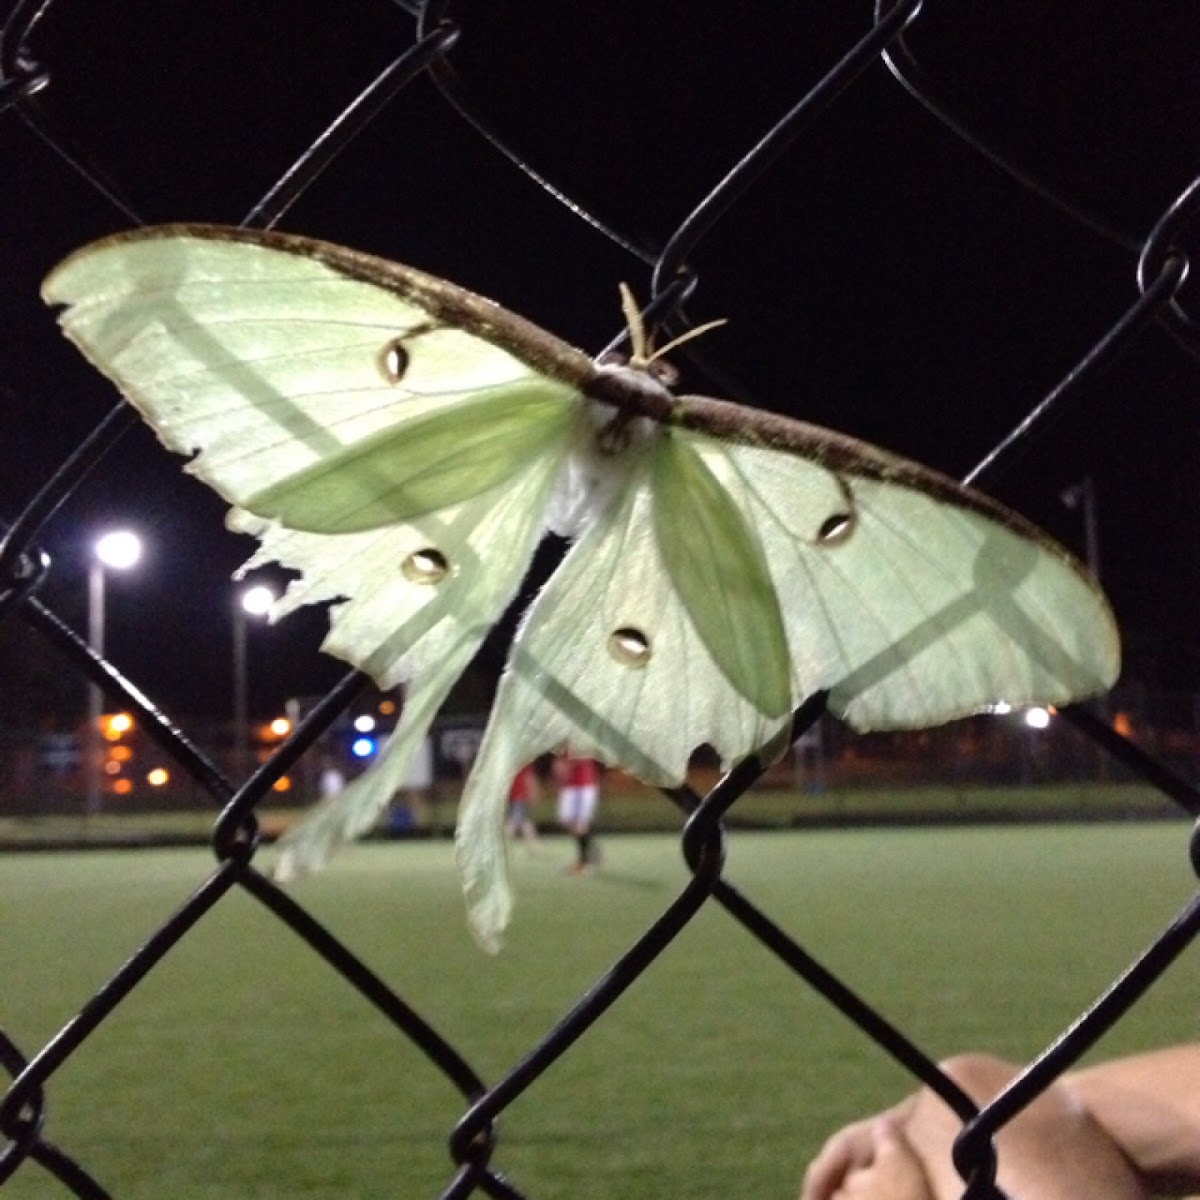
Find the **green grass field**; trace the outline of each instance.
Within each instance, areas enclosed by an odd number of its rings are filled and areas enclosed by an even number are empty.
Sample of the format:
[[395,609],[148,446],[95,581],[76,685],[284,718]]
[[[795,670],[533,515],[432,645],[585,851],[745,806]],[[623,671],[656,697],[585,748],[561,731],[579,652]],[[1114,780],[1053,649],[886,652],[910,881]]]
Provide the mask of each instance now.
[[[238,892],[224,899],[50,1082],[47,1136],[78,1157],[121,1200],[285,1197],[303,1200],[436,1197],[453,1173],[444,1140],[463,1107],[455,1091],[423,1057],[252,899]],[[973,1046],[1024,1060],[1039,1051],[1149,942],[1191,895],[1187,825],[1180,823],[733,834],[727,877],[936,1057]],[[719,910],[710,905],[613,1009],[505,1114],[495,1161],[530,1198],[793,1196],[803,1163],[832,1126],[892,1099],[907,1086],[903,1074]],[[425,841],[358,846],[294,893],[404,995],[490,1081],[519,1059],[674,896],[687,878],[675,839],[655,834],[608,837],[604,869],[588,879],[564,876],[569,844],[546,838],[536,854],[514,853],[519,904],[506,951],[491,959],[467,936],[448,842]],[[12,853],[0,856],[0,1025],[27,1051],[37,1050],[206,875],[211,861],[201,850]],[[1195,956],[1179,963],[1099,1049],[1114,1052],[1195,1036]],[[29,1164],[6,1185],[6,1200],[58,1197],[61,1189]]]
[[[932,823],[987,820],[1072,820],[1176,818],[1180,810],[1156,788],[1138,782],[1112,781],[1104,783],[1077,782],[1023,786],[914,785],[842,787],[810,792],[785,786],[755,787],[739,798],[727,817],[732,828],[783,829],[857,823]],[[100,815],[71,814],[0,816],[0,848],[123,844],[134,841],[207,844],[216,811],[121,808],[112,800]],[[617,789],[608,784],[597,817],[601,831],[642,832],[677,831],[681,823],[680,811],[656,790],[639,784]],[[454,824],[458,795],[450,790],[422,808],[420,832],[448,835]],[[279,831],[302,814],[305,807],[275,808],[264,804],[258,811],[264,833]],[[546,792],[531,810],[536,823],[544,829],[556,829],[554,796]],[[710,786],[717,781],[715,773],[692,781],[696,787]]]

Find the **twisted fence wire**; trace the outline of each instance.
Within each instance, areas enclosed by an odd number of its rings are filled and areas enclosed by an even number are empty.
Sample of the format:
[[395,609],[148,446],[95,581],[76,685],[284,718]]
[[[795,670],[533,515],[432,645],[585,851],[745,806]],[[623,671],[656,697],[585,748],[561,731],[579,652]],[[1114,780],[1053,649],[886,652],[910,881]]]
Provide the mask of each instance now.
[[[519,1199],[527,1194],[495,1165],[497,1119],[616,1002],[710,900],[918,1080],[934,1090],[965,1124],[954,1153],[967,1198],[997,1200],[995,1135],[1119,1020],[1192,942],[1200,925],[1200,897],[1193,898],[1133,964],[998,1097],[981,1110],[914,1041],[820,963],[723,875],[726,835],[721,819],[766,768],[753,757],[736,766],[703,798],[686,786],[667,793],[685,816],[681,845],[692,878],[652,924],[522,1060],[489,1086],[435,1026],[303,907],[254,866],[260,842],[255,810],[272,787],[336,719],[367,680],[351,671],[318,704],[266,764],[244,781],[230,780],[167,714],[36,596],[52,566],[38,539],[46,523],[135,422],[124,403],[112,410],[16,515],[0,545],[0,615],[26,624],[53,645],[66,663],[135,713],[157,743],[222,807],[211,834],[216,865],[208,877],[148,938],[49,1042],[29,1055],[0,1031],[0,1065],[12,1080],[0,1101],[0,1183],[34,1162],[75,1196],[96,1200],[110,1194],[86,1167],[45,1135],[45,1097],[56,1073],[189,932],[236,888],[253,898],[291,930],[430,1059],[462,1095],[466,1109],[448,1137],[454,1168],[442,1200],[476,1194]],[[447,2],[398,6],[417,17],[414,38],[247,212],[244,223],[271,227],[370,122],[424,75],[471,128],[569,211],[652,268],[651,319],[669,326],[697,280],[688,258],[713,228],[772,166],[791,141],[867,68],[882,60],[909,94],[1018,183],[1100,236],[1138,254],[1135,294],[1073,368],[967,475],[967,481],[989,483],[1086,394],[1089,381],[1158,321],[1187,353],[1200,354],[1197,320],[1181,298],[1200,200],[1200,179],[1172,201],[1144,240],[1112,226],[1004,156],[950,111],[909,46],[905,34],[922,18],[922,0],[878,1],[873,24],[730,169],[716,173],[711,189],[658,245],[627,235],[553,183],[474,108],[454,70],[453,51],[461,33]],[[19,120],[125,218],[139,220],[117,184],[42,111],[38,97],[54,84],[54,64],[38,61],[36,29],[54,1],[17,0],[0,31],[0,119]],[[1064,713],[1087,737],[1193,815],[1200,815],[1200,794],[1192,784],[1116,731],[1091,708],[1078,706]],[[795,713],[796,737],[822,715],[825,697],[818,693]],[[1200,870],[1194,834],[1190,861]]]

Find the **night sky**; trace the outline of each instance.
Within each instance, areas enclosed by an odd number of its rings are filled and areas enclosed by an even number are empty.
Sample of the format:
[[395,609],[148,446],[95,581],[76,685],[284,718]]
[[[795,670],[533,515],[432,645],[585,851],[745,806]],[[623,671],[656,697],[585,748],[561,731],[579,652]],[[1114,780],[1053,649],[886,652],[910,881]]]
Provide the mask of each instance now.
[[[877,62],[802,132],[689,256],[700,281],[688,314],[730,321],[702,345],[710,373],[683,365],[685,390],[721,394],[849,432],[961,477],[1066,374],[1136,299],[1136,250],[1093,233],[1008,178],[928,115]],[[870,5],[783,3],[516,4],[493,1],[451,6],[463,34],[449,56],[479,115],[534,167],[627,240],[653,251],[742,155],[872,26]],[[28,49],[52,78],[35,99],[44,121],[114,182],[140,220],[237,222],[339,110],[414,39],[414,20],[390,0],[88,0],[59,0],[32,33]],[[909,47],[960,121],[1136,245],[1200,169],[1200,12],[1193,0],[965,5],[929,0],[908,33]],[[598,351],[620,329],[616,282],[649,292],[649,269],[519,172],[448,106],[425,78],[404,89],[286,215],[280,226],[402,260],[487,294],[585,348]],[[1126,677],[1153,687],[1195,688],[1200,681],[1195,609],[1200,579],[1200,363],[1154,326],[1104,375],[1076,392],[1062,414],[989,489],[1083,555],[1083,521],[1060,501],[1063,490],[1090,474],[1098,501],[1101,572],[1126,638]],[[231,573],[253,544],[222,530],[223,505],[139,428],[88,479],[42,533],[55,565],[42,599],[82,628],[86,547],[93,532],[116,521],[138,526],[150,543],[144,565],[109,588],[109,654],[171,713],[224,714],[229,696]],[[41,276],[70,249],[134,223],[53,152],[11,110],[0,115],[1,517],[10,520],[116,399],[61,335],[37,297]],[[314,653],[325,621],[319,613],[252,635],[252,707],[266,713],[288,695],[318,692],[345,668]],[[1183,293],[1200,321],[1200,286]]]

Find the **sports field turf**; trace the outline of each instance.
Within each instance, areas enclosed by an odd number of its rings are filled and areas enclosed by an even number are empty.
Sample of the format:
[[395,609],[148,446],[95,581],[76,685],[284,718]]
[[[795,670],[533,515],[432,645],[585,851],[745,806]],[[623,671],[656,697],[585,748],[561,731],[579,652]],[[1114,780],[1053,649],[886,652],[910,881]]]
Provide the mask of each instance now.
[[[444,1140],[463,1107],[453,1088],[392,1028],[248,895],[226,897],[49,1083],[47,1136],[80,1159],[117,1198],[435,1198],[453,1174]],[[1192,893],[1186,823],[733,834],[727,877],[935,1057],[973,1046],[1024,1060],[1041,1049],[1154,937]],[[886,1058],[714,906],[708,907],[618,1004],[503,1116],[495,1162],[529,1198],[793,1196],[804,1159],[834,1125],[897,1096],[907,1081]],[[604,868],[588,879],[565,876],[568,843],[547,838],[534,854],[514,853],[519,905],[505,952],[490,959],[466,935],[449,843],[426,841],[356,847],[294,893],[404,995],[489,1081],[517,1061],[673,897],[687,878],[675,840],[662,834],[608,837]],[[211,860],[199,850],[6,854],[0,857],[0,1024],[28,1053],[39,1048],[207,873]],[[1098,1049],[1105,1054],[1194,1036],[1198,975],[1191,951]],[[4,1189],[15,1200],[64,1194],[37,1166],[25,1165]]]

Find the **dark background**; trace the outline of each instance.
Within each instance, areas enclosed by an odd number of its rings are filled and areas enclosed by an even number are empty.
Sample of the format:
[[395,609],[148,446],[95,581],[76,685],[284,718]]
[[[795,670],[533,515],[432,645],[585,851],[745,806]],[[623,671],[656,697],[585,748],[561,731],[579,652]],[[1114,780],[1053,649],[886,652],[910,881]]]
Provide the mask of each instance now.
[[[721,366],[722,384],[685,370],[685,384],[830,425],[961,476],[1081,359],[1136,298],[1135,251],[1096,235],[1013,182],[937,122],[877,63],[811,124],[689,257],[700,283],[689,314],[731,320],[702,347]],[[489,126],[577,201],[647,248],[659,246],[732,165],[872,26],[866,3],[488,3],[453,4],[463,35],[449,57]],[[116,182],[141,221],[237,221],[347,102],[413,40],[414,20],[390,0],[57,0],[34,30],[28,48],[52,79],[35,99],[46,122]],[[1200,14],[1194,1],[969,5],[929,0],[907,35],[913,51],[963,123],[1137,243],[1200,169]],[[287,214],[281,226],[405,261],[485,293],[590,350],[618,332],[617,281],[648,293],[647,267],[519,173],[420,79],[400,94]],[[1154,688],[1195,689],[1198,679],[1200,364],[1153,327],[987,488],[1084,554],[1082,515],[1062,504],[1061,491],[1090,474],[1097,493],[1102,575],[1126,637],[1126,679]],[[109,584],[108,652],[154,699],[176,713],[225,715],[230,691],[230,573],[253,545],[222,530],[223,505],[139,428],[88,478],[43,533],[55,565],[42,597],[82,629],[87,548],[95,531],[118,521],[138,526],[149,543],[143,566]],[[0,450],[0,517],[11,519],[114,402],[114,394],[62,338],[37,296],[40,278],[68,250],[132,223],[10,111],[0,114]],[[274,711],[285,696],[318,692],[345,668],[314,653],[325,619],[318,613],[252,632],[252,709]],[[0,649],[8,713],[83,704],[81,683],[10,621]]]

